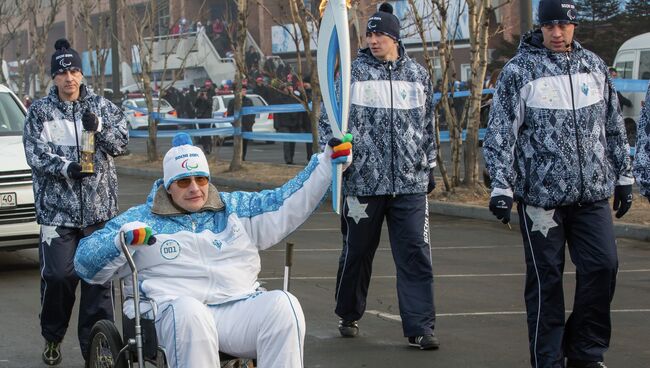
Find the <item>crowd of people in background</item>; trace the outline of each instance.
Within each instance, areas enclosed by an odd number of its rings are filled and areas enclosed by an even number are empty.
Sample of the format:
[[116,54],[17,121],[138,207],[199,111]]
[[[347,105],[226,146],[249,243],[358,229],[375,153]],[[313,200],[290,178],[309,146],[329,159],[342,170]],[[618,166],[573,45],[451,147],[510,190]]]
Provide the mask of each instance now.
[[181,37],[185,34],[194,32],[199,33],[204,32],[208,37],[219,54],[226,57],[232,57],[233,50],[231,40],[236,39],[236,27],[232,27],[234,25],[218,17],[212,20],[207,20],[204,25],[200,20],[190,22],[185,18],[181,18],[176,22],[174,24],[169,31],[169,34]]
[[[246,88],[248,94],[259,95],[270,105],[295,104],[304,101],[311,102],[311,86],[308,76],[301,81],[292,66],[285,63],[279,58],[265,58],[263,64],[261,55],[253,46],[249,46],[246,52],[245,59],[247,70],[247,78],[242,80],[242,88]],[[213,97],[217,95],[233,95],[235,90],[234,82],[230,80],[223,80],[218,84],[207,78],[200,87],[193,84],[185,88],[168,87],[164,92],[159,91],[158,85],[154,84],[155,95],[163,98],[176,110],[178,118],[193,119],[208,119],[213,117]],[[307,112],[274,113],[274,128],[277,132],[292,133],[311,133],[311,121]],[[284,142],[284,159],[287,164],[293,164],[295,152],[295,142]],[[209,137],[202,137],[199,141],[208,155],[211,151],[211,145],[208,141]],[[306,157],[308,161],[314,151],[311,143],[306,143]],[[124,98],[142,97],[142,93],[126,91]],[[198,124],[196,128],[209,128],[210,124]],[[178,31],[175,26],[173,32],[183,31],[181,26]],[[187,23],[181,20],[179,25]],[[306,94],[303,98],[302,91]]]

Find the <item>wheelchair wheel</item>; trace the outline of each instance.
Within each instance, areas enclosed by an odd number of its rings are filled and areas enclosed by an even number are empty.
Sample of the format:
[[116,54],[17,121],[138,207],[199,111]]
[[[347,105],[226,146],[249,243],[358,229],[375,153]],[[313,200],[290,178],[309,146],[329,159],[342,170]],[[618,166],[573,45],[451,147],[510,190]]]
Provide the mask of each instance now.
[[124,346],[122,339],[118,331],[113,322],[106,320],[100,320],[92,328],[90,336],[90,347],[87,368],[127,368],[127,361],[126,357],[122,357],[122,359],[118,359],[119,352]]

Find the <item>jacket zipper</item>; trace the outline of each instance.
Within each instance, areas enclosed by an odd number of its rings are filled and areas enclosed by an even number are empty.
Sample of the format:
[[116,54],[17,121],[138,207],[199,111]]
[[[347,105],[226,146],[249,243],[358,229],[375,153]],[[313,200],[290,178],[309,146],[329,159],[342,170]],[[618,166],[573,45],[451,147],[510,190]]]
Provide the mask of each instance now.
[[580,142],[576,112],[573,83],[572,84],[571,65],[571,60],[570,53],[568,52],[566,53],[567,61],[567,68],[569,79],[571,93],[572,111],[574,125],[574,129],[576,141],[578,157],[578,161],[580,181],[580,193],[578,201],[578,204],[582,203],[584,187],[584,183],[582,163],[583,161],[581,150],[581,146]]
[[394,137],[394,127],[393,104],[393,100],[392,77],[392,62],[389,61],[387,66],[389,75],[390,97],[390,124],[391,146],[391,169],[392,189],[392,193],[393,199],[396,195],[395,188],[395,180],[394,157],[394,144],[395,146]]
[[[80,153],[79,140],[77,129],[76,116],[76,111],[77,103],[75,100],[73,103],[73,128],[75,132],[75,139],[77,154],[77,159],[79,162],[81,157]],[[80,224],[81,228],[84,228],[84,215],[83,192],[83,176],[79,180],[79,192],[80,214]]]

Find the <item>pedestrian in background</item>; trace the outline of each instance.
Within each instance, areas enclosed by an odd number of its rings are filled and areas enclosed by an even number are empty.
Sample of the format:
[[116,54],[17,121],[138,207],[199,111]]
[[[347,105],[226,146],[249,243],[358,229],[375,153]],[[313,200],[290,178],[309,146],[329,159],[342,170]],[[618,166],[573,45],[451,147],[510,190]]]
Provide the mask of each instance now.
[[[286,112],[282,113],[274,113],[274,127],[277,132],[286,133],[300,133],[303,127],[300,113],[294,112]],[[282,83],[279,88],[281,92],[276,95],[274,104],[280,105],[285,104],[293,104],[298,103],[297,96],[294,96],[294,91],[292,86],[286,83]],[[283,156],[286,164],[294,164],[295,142],[283,142]]]
[[[249,114],[247,115],[240,115],[240,120],[242,132],[252,132],[252,129],[255,122],[255,118],[256,114]],[[241,107],[253,106],[253,101],[246,96],[247,90],[247,86],[242,84],[241,91]],[[234,106],[235,98],[232,98],[229,102],[227,108],[227,116],[229,117],[234,116],[235,111]],[[248,139],[242,139],[242,161],[245,161],[247,151]]]
[[[212,101],[208,100],[207,91],[200,91],[194,104],[194,110],[196,115],[196,119],[212,119]],[[203,148],[204,153],[208,156],[211,152],[212,148],[212,136],[201,136],[197,137],[199,141]],[[197,129],[206,128],[210,128],[212,124],[208,123],[195,124]]]
[[[341,217],[343,248],[340,256],[335,295],[340,334],[345,337],[357,336],[359,330],[358,321],[364,315],[374,255],[379,243],[384,217],[387,222],[392,252],[397,272],[397,292],[404,336],[408,338],[408,344],[421,349],[437,349],[440,342],[434,333],[435,319],[433,276],[429,239],[427,194],[436,186],[433,173],[436,157],[433,88],[426,69],[410,58],[400,40],[400,24],[390,4],[385,3],[368,20],[366,32],[367,48],[361,50],[352,64],[349,131],[354,137],[355,154],[351,166],[344,174],[342,183],[344,199]],[[321,146],[332,136],[327,116],[324,112],[320,120]]]
[[[556,368],[565,366],[565,357],[569,368],[604,368],[604,354],[609,346],[611,331],[610,310],[615,288],[618,263],[612,216],[608,200],[613,193],[616,217],[621,218],[631,207],[633,182],[628,144],[616,94],[606,65],[601,59],[574,40],[577,13],[573,0],[540,0],[538,12],[540,28],[523,37],[516,56],[505,65],[497,84],[484,143],[484,154],[492,182],[492,190],[489,208],[504,223],[509,223],[512,204],[516,200],[526,263],[525,296],[531,364],[535,368]],[[563,283],[566,244],[576,269],[576,286],[573,310],[565,322]]]
[[[113,158],[125,152],[128,141],[127,123],[122,110],[106,99],[97,95],[82,82],[82,63],[78,54],[64,38],[55,42],[55,51],[51,59],[51,74],[54,84],[47,96],[34,102],[28,111],[23,136],[26,157],[32,172],[37,221],[41,226],[39,253],[41,284],[41,306],[40,317],[41,333],[47,343],[41,357],[46,365],[58,365],[62,359],[60,345],[66,333],[75,300],[75,292],[80,280],[74,271],[73,260],[80,239],[103,227],[104,223],[118,214],[118,184]],[[78,337],[83,358],[88,359],[90,331],[95,322],[104,319],[113,320],[113,297],[111,281],[94,286],[81,280],[81,298],[79,306]],[[80,164],[80,140],[82,129],[88,131],[95,131],[94,173],[84,173]]]

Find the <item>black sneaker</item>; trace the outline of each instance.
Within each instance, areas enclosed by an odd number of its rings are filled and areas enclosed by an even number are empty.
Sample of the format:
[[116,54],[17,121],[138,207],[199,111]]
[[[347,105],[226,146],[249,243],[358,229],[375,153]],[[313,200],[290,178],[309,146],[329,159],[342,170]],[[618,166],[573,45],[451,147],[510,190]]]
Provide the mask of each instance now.
[[44,350],[42,354],[42,358],[45,364],[52,366],[57,365],[61,362],[62,358],[60,347],[60,342],[46,342]]
[[567,368],[608,368],[604,364],[603,362],[587,361],[577,360],[573,360],[569,359],[567,363]]
[[412,337],[408,337],[409,346],[417,347],[422,350],[426,350],[437,349],[439,348],[440,343],[437,337],[433,333],[431,334],[425,335]]
[[338,328],[341,335],[341,336],[346,337],[354,337],[358,335],[359,329],[358,325],[358,321],[351,321],[341,320],[340,319]]

